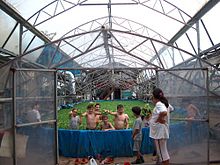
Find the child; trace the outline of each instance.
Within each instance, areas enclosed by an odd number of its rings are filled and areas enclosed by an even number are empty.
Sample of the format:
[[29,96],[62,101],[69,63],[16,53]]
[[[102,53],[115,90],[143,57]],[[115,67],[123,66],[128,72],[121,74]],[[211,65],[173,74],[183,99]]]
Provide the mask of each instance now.
[[137,106],[133,107],[132,106],[132,111],[134,115],[136,118],[136,119],[133,126],[132,139],[134,140],[133,151],[136,152],[136,160],[130,163],[133,164],[139,164],[144,163],[144,160],[142,155],[140,151],[141,147],[142,137],[142,125],[143,127],[142,119],[140,113],[141,115],[141,108]]
[[95,105],[95,112],[99,114],[96,115],[96,122],[98,127],[99,123],[103,122],[102,121],[102,115],[99,115],[100,112],[101,114],[100,109],[100,105],[101,104],[97,103]]
[[[147,108],[142,108],[143,114],[145,115],[141,116],[143,123],[143,127],[149,127],[150,121],[151,115],[152,117],[152,112],[149,107]],[[156,148],[154,144],[154,148],[152,156],[153,156],[152,159],[152,161],[157,161],[158,159],[157,153],[156,152]]]
[[143,127],[149,127],[149,123],[151,115],[151,112],[147,113],[145,111],[146,114],[142,116],[141,115],[143,122]]
[[123,129],[128,129],[129,127],[129,122],[128,124],[129,119],[128,115],[124,113],[124,106],[120,104],[117,107],[117,112],[111,112],[110,110],[106,110],[106,112],[110,114],[115,116],[114,121],[114,126],[116,130]]
[[69,115],[70,117],[70,129],[78,130],[80,125],[81,125],[82,121],[82,117],[77,115],[77,110],[78,109],[74,108],[70,111]]
[[93,104],[89,104],[87,107],[87,112],[86,112],[83,114],[81,115],[86,117],[86,129],[89,130],[95,130],[97,128],[96,115],[101,115],[101,114],[100,112],[96,112],[95,113]]
[[102,122],[100,126],[100,129],[103,130],[107,131],[110,130],[114,130],[115,129],[111,123],[111,122],[108,121],[108,116],[106,115],[102,115]]

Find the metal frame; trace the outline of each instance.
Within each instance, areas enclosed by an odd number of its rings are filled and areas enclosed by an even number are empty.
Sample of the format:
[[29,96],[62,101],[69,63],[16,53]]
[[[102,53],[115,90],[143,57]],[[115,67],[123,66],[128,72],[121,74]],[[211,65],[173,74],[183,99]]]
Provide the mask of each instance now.
[[[192,17],[176,6],[165,0],[133,0],[128,3],[114,3],[110,0],[106,3],[89,3],[89,0],[76,0],[72,2],[64,0],[55,0],[50,3],[38,11],[28,19],[26,20],[3,1],[0,1],[0,9],[14,19],[16,23],[1,46],[0,53],[5,54],[10,54],[11,57],[18,56],[13,62],[41,48],[52,45],[57,47],[50,61],[48,66],[35,65],[39,67],[38,72],[50,71],[54,72],[55,94],[54,100],[55,104],[54,108],[56,113],[57,101],[57,83],[58,79],[57,70],[81,70],[85,74],[80,76],[81,80],[89,80],[86,85],[81,85],[79,89],[83,93],[93,90],[92,86],[94,82],[103,82],[103,89],[116,86],[110,77],[120,71],[135,81],[139,80],[140,82],[134,84],[140,88],[149,83],[155,83],[155,80],[158,76],[158,71],[166,69],[169,72],[165,57],[162,56],[163,52],[167,51],[173,63],[172,71],[179,68],[188,67],[198,69],[195,61],[192,65],[191,61],[197,59],[200,63],[204,63],[214,73],[219,72],[219,66],[209,62],[210,55],[219,56],[220,43],[214,44],[212,39],[202,19],[203,16],[217,4],[220,0],[210,0]],[[99,18],[78,26],[67,32],[59,39],[55,41],[38,30],[38,26],[76,7],[91,6],[96,6],[101,5],[106,6],[108,11],[108,16]],[[146,26],[130,20],[123,18],[112,16],[112,5],[139,5],[169,18],[184,25],[169,41],[160,34]],[[104,49],[108,61],[111,65],[98,67],[90,65],[97,59],[91,59],[83,63],[77,63],[78,67],[61,68],[61,66],[71,60],[76,62],[76,60],[87,55],[92,52],[100,49]],[[16,70],[25,70],[30,71],[36,69],[28,68],[13,68],[13,95],[12,99],[13,103],[13,130],[14,136],[13,140],[14,148],[14,156],[13,163],[16,165],[16,145],[15,141],[16,137],[16,127],[21,127],[25,125],[16,125],[16,82],[15,78]],[[9,50],[4,50],[15,31],[19,26],[19,39],[18,54],[15,54]],[[116,33],[136,37],[144,39],[127,50]],[[139,48],[148,42],[150,42],[151,48],[154,53],[149,60],[139,56],[134,52],[139,50]],[[200,29],[202,26],[205,30],[205,35],[207,35],[212,46],[206,50],[200,51]],[[176,66],[174,56],[167,47],[174,49],[192,56],[193,57],[185,61],[182,54],[182,62]],[[96,33],[95,37],[91,40],[89,44],[83,43],[80,47],[74,44],[78,37]],[[177,42],[185,34],[194,52],[181,49]],[[70,57],[66,60],[64,60],[57,64],[53,64],[57,51],[61,51],[64,57]],[[125,24],[137,26],[144,31],[152,32],[156,35],[152,37],[145,33],[141,33],[137,30],[125,26]],[[197,34],[197,42],[193,43],[188,34],[188,29],[193,29]],[[24,45],[22,36],[29,32],[34,34],[28,44]],[[113,56],[115,51],[129,56],[138,61],[130,61],[119,56]],[[41,46],[30,49],[32,44],[37,38],[45,43]],[[57,120],[47,121],[55,123],[56,150],[58,147]],[[69,54],[61,49],[66,45],[72,47],[73,51]],[[118,82],[123,89],[123,84],[128,82],[123,78],[118,78]],[[118,59],[128,65],[115,67]],[[181,19],[170,14],[175,10],[178,12]],[[46,11],[54,5],[52,16]],[[41,18],[41,12],[48,14],[48,18]],[[162,48],[158,50],[155,45],[158,43],[163,44]],[[207,97],[211,94],[220,97],[213,90],[210,94],[207,90]],[[143,64],[142,67],[131,67],[134,63],[139,64]],[[169,12],[165,12],[166,6],[172,7]],[[114,29],[114,25],[120,26],[123,30]],[[99,38],[102,38],[102,43],[95,45]],[[93,23],[97,23],[101,26],[91,27]],[[58,156],[59,154],[57,149],[56,158],[56,163],[58,163]],[[159,3],[160,10],[154,6]],[[59,4],[63,10],[58,11]],[[184,17],[188,17],[188,21],[184,21]],[[126,24],[117,23],[120,20]],[[0,66],[1,67],[11,62],[10,61]],[[101,74],[100,77],[95,77],[96,74]],[[158,66],[153,62],[158,61]],[[157,70],[155,75],[152,70]],[[110,74],[106,74],[108,70],[110,70]],[[85,32],[80,34],[80,30]],[[54,117],[57,118],[57,112]],[[114,45],[113,39],[117,46]],[[216,89],[220,88],[219,84]],[[68,3],[67,7],[64,3]],[[208,78],[206,82],[210,82]],[[23,45],[25,48],[22,50]],[[29,123],[34,125],[35,123]],[[96,60],[101,60],[102,58]],[[2,57],[4,63],[5,61]]]
[[[55,124],[55,129],[54,133],[55,139],[55,148],[56,152],[55,159],[56,164],[58,164],[59,160],[58,141],[58,133],[57,114],[57,76],[56,70],[48,69],[41,70],[37,69],[29,69],[21,68],[19,69],[11,69],[12,73],[13,73],[12,77],[13,89],[12,87],[13,92],[12,96],[13,110],[13,123],[12,127],[13,135],[13,164],[16,165],[17,165],[16,142],[16,129],[22,127],[44,124],[53,123]],[[16,72],[18,71],[27,71],[46,72],[54,72],[54,88],[55,92],[54,99],[54,115],[55,120],[50,120],[38,122],[33,123],[17,124],[16,121],[16,102],[17,98],[16,95]]]

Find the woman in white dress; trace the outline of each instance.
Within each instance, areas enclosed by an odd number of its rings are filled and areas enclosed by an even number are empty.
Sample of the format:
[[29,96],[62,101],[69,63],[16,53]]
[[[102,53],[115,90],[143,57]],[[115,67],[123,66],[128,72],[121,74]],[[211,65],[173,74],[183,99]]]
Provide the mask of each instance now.
[[155,147],[156,145],[157,155],[158,155],[160,160],[162,163],[162,165],[169,165],[169,158],[170,160],[169,154],[167,148],[167,139],[169,139],[169,126],[168,115],[169,111],[168,110],[169,104],[167,99],[165,98],[162,90],[158,88],[155,88],[153,91],[152,101],[155,105],[155,107],[152,113],[152,115],[150,121],[150,134],[149,136],[154,139]]

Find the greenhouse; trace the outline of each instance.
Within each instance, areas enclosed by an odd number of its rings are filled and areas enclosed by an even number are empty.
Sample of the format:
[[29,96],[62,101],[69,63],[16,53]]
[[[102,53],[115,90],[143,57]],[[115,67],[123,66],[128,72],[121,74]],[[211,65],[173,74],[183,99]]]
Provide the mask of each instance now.
[[[103,132],[99,130],[71,130],[60,128],[59,112],[63,109],[71,110],[76,104],[95,102],[103,103],[118,100],[126,102],[139,101],[150,103],[152,92],[155,87],[161,88],[169,102],[174,108],[174,112],[170,116],[170,137],[168,141],[168,149],[170,156],[170,164],[220,164],[220,74],[219,70],[220,58],[220,40],[218,33],[220,26],[217,20],[220,15],[220,4],[218,0],[118,0],[0,0],[0,154],[0,165],[52,165],[61,164],[60,156],[72,158],[94,156],[103,152],[108,152],[114,157],[129,157],[133,156],[131,144],[131,129],[123,130],[115,130]],[[152,144],[149,138],[149,129],[143,129],[144,140],[142,144],[142,154],[152,154]],[[198,117],[188,120],[185,110],[188,105],[194,105],[198,111]],[[29,110],[40,107],[41,118],[37,121],[28,120]],[[146,160],[145,164],[149,164]]]

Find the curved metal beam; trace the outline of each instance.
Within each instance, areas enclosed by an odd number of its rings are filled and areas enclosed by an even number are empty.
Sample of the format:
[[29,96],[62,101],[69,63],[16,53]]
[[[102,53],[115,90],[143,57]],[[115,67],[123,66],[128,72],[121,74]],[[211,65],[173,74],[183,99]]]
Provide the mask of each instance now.
[[[143,32],[146,28],[146,31],[151,31],[155,33],[157,35],[162,39],[163,39],[168,42],[169,40],[162,35],[158,32],[157,32],[149,27],[146,26],[142,24],[135,21],[120,17],[116,16],[112,16],[112,24],[114,24],[118,26],[123,28],[128,31],[131,32],[138,33],[132,29],[131,29],[127,27],[123,26],[123,24],[119,23],[117,23],[117,21],[128,22],[128,24],[135,24],[135,26],[139,25],[139,28],[135,30],[137,30],[142,29],[143,27]],[[99,27],[105,26],[108,22],[108,18],[106,15],[105,17],[101,17],[87,22],[76,27],[64,34],[61,38],[63,38],[69,35],[72,35],[69,33],[74,32],[72,33],[77,34],[76,31],[84,29],[83,28],[83,26],[88,26],[88,24],[89,24],[93,25],[91,24],[97,23],[101,25],[98,27],[93,28],[95,29],[89,29],[89,31],[97,30],[101,28]],[[101,24],[97,21],[100,21],[103,20],[104,24]],[[87,32],[86,29],[85,32]],[[108,28],[111,29],[113,28]]]
[[[83,3],[89,0],[81,0],[83,1],[77,0],[79,2],[74,3],[70,1],[62,0],[54,0],[54,1],[45,6],[39,10],[37,12],[27,19],[27,21],[29,21],[33,18],[36,17],[33,24],[31,25],[35,27],[55,17],[77,6],[78,6]],[[46,18],[45,18],[41,21],[37,23],[36,24],[37,20],[38,22],[39,16],[41,13],[42,12],[46,13],[50,17]],[[49,13],[46,10],[48,7],[51,11],[51,6],[53,7],[54,5],[54,10],[52,15],[48,14]],[[62,5],[60,6],[64,9],[58,12],[57,11],[57,7],[58,5]],[[66,9],[62,2],[63,1],[65,2],[63,3],[68,3],[68,8],[67,6]],[[70,5],[72,6],[69,7],[69,5]]]
[[172,37],[168,43],[168,44],[172,44],[183,34],[189,29],[198,21],[211,9],[220,1],[218,0],[211,0],[207,2],[193,17],[187,22],[185,26],[184,26]]
[[[42,8],[39,10],[28,19],[29,22],[32,18],[36,17],[33,24],[31,24],[35,27],[57,16],[65,12],[78,6],[89,5],[91,4],[87,3],[84,3],[90,1],[88,0],[82,0],[84,1],[77,0],[79,1],[75,3],[69,2],[71,1],[59,0],[55,0]],[[184,15],[188,17],[190,17],[191,16],[173,4],[169,2],[163,0],[159,0],[161,6],[161,10],[156,9],[155,6],[150,6],[150,4],[149,2],[155,1],[156,4],[158,0],[157,1],[153,0],[151,0],[140,2],[140,0],[131,0],[135,3],[125,3],[127,2],[119,3],[121,2],[115,3],[111,3],[111,1],[108,2],[110,3],[94,3],[90,5],[106,5],[109,9],[109,6],[114,5],[135,5],[139,4],[152,10],[170,18],[183,24],[187,24],[183,21],[185,20],[179,20],[171,15],[168,14],[173,11],[169,10],[170,11],[166,13],[164,9],[167,5],[172,6],[172,10],[178,10],[181,16]],[[48,13],[48,18],[45,18],[41,21],[37,23],[36,23],[38,20],[40,16],[41,12]],[[54,7],[53,9],[54,11],[52,15],[49,14],[49,12],[47,12],[47,8],[51,10],[52,7]],[[57,6],[60,5],[63,10],[59,11],[57,11]],[[166,2],[166,6],[162,4]],[[66,3],[68,3],[69,4],[65,6]],[[111,14],[111,12],[108,13]],[[109,17],[111,17],[110,14]]]
[[124,33],[132,35],[142,37],[140,38],[145,38],[151,40],[151,41],[159,43],[169,47],[171,47],[187,54],[195,58],[200,60],[205,63],[214,68],[217,69],[216,66],[215,66],[203,59],[199,57],[198,56],[191,53],[185,50],[175,46],[171,44],[166,43],[162,41],[152,38],[144,36],[137,34],[127,32],[119,30],[115,30],[113,29],[110,31]]
[[[174,45],[166,43],[162,41],[152,38],[138,34],[133,33],[125,31],[118,30],[112,29],[108,29],[109,31],[114,32],[122,33],[130,35],[137,36],[141,38],[150,40],[150,41],[159,43],[164,45],[167,46],[171,47],[187,54],[195,58],[200,60],[205,63],[214,68],[217,69],[216,66],[213,65],[208,62],[200,57],[197,56],[187,51],[180,48],[174,46]],[[102,46],[104,46],[104,43],[95,47],[89,48],[84,52],[65,61],[55,66],[51,66],[54,67],[58,67],[67,62],[70,60],[76,59],[77,58]],[[155,67],[160,67],[155,65],[148,61],[139,57],[128,52],[123,49],[119,49],[119,48],[114,46],[110,44],[107,44],[110,46],[131,56],[143,61],[147,64],[148,64]],[[51,44],[59,42],[63,40],[64,40],[75,37],[82,35],[91,33],[100,32],[101,30],[100,28],[99,30],[87,32],[85,33],[78,34],[71,36],[70,36],[51,42]],[[27,55],[27,54],[45,46],[49,44],[46,44],[27,52],[21,56]]]

